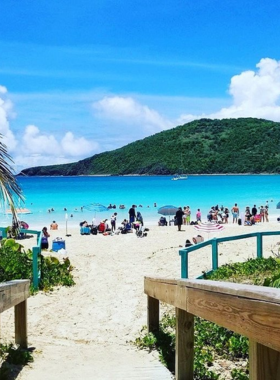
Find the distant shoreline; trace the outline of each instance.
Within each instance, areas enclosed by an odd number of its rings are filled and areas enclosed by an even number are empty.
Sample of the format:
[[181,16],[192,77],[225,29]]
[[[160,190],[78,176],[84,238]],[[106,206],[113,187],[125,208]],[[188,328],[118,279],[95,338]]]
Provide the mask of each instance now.
[[[64,178],[71,177],[171,177],[175,175],[175,174],[162,175],[152,174],[130,174],[120,175],[102,174],[82,175],[84,174],[78,175],[65,175],[67,176],[61,175],[33,175],[35,176],[17,174],[16,177],[20,177],[22,178],[26,177],[30,178],[35,177],[43,177],[41,178],[47,177],[51,178],[52,177],[66,177]],[[191,174],[185,173],[188,177],[197,176],[267,176],[265,175],[274,176],[280,175],[280,173],[227,173],[197,174]]]

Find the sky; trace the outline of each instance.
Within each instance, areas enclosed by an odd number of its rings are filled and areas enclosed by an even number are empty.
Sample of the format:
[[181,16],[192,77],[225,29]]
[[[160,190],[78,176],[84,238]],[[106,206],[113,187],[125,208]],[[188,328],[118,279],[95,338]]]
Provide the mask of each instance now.
[[1,0],[0,9],[0,132],[12,158],[15,173],[27,167],[74,162],[102,152],[119,148],[129,143],[202,117],[218,118],[257,117],[280,122],[280,29],[279,25],[280,3],[274,0],[201,0],[197,1],[183,0],[66,0]]

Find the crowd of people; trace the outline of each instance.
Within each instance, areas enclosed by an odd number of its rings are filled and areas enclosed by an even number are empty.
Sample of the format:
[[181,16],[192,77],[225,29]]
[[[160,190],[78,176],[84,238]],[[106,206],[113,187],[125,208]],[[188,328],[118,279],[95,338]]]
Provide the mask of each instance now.
[[[227,224],[230,219],[230,214],[232,217],[232,223],[243,224],[247,226],[252,225],[258,222],[269,222],[269,208],[268,204],[258,207],[255,205],[251,208],[247,205],[244,211],[240,211],[240,209],[237,203],[235,203],[230,210],[228,207],[216,205],[211,207],[206,216],[207,222],[214,222],[222,224]],[[172,221],[178,227],[178,231],[181,231],[181,226],[184,225],[196,224],[202,222],[202,214],[200,209],[196,209],[195,216],[192,221],[191,217],[192,213],[189,205],[183,207],[179,207]],[[167,225],[164,220],[159,219],[158,225]]]

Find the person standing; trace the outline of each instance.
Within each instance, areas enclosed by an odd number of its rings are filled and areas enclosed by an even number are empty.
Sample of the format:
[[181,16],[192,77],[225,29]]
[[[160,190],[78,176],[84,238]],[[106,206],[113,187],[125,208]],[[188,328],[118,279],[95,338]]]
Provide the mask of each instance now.
[[186,224],[189,225],[190,225],[191,213],[190,207],[188,206],[187,205],[185,213],[186,215]]
[[47,230],[47,227],[44,227],[42,230],[41,247],[41,249],[48,249],[49,245],[48,241],[48,237],[50,237],[50,235]]
[[260,221],[263,222],[264,222],[265,216],[265,209],[262,205],[260,208]]
[[135,207],[137,206],[133,205],[132,206],[129,210],[129,221],[131,225],[135,220],[136,216]]
[[264,217],[266,222],[270,222],[269,221],[268,214],[269,216],[268,209],[268,205],[266,205],[264,209]]
[[238,222],[239,210],[237,203],[235,203],[235,204],[232,208],[231,210],[233,218],[233,223],[236,222],[236,223]]
[[175,215],[177,223],[178,231],[181,231],[181,227],[183,223],[183,217],[184,213],[181,207],[179,207],[178,210],[177,210]]
[[200,209],[197,209],[196,216],[196,220],[197,222],[201,222],[201,213]]
[[111,217],[111,231],[114,232],[116,228],[116,221],[117,213],[115,212]]
[[257,208],[255,204],[252,208],[251,213],[254,218],[257,214]]

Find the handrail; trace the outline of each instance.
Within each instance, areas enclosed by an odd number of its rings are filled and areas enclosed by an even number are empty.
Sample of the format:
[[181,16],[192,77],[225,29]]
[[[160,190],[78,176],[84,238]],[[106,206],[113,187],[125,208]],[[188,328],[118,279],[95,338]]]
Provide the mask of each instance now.
[[29,295],[30,280],[15,280],[7,282],[3,283],[0,283],[0,314],[9,308],[14,307],[15,323],[15,343],[26,349],[28,345],[27,336],[27,299]]
[[38,258],[41,253],[41,247],[42,231],[33,230],[25,229],[20,229],[20,233],[27,233],[37,235],[37,245],[32,248],[32,259],[33,279],[33,285],[34,289],[38,289],[39,285],[39,282],[41,278],[41,272],[38,268]]
[[216,270],[218,267],[218,244],[224,242],[244,239],[253,237],[257,237],[257,251],[256,255],[258,259],[263,257],[263,236],[280,235],[280,231],[267,231],[263,232],[256,232],[245,234],[233,236],[217,238],[214,238],[183,249],[179,250],[179,254],[181,257],[181,278],[188,278],[188,253],[194,251],[209,245],[212,245],[212,270]]
[[250,380],[278,380],[280,376],[280,368],[279,364],[280,358],[280,289],[224,282],[197,280],[167,279],[144,277],[144,291],[148,297],[147,322],[148,332],[156,332],[159,328],[159,300],[176,307],[176,362],[175,371],[176,379],[193,379],[194,341],[194,316],[201,317],[245,336],[249,338],[250,354]]

